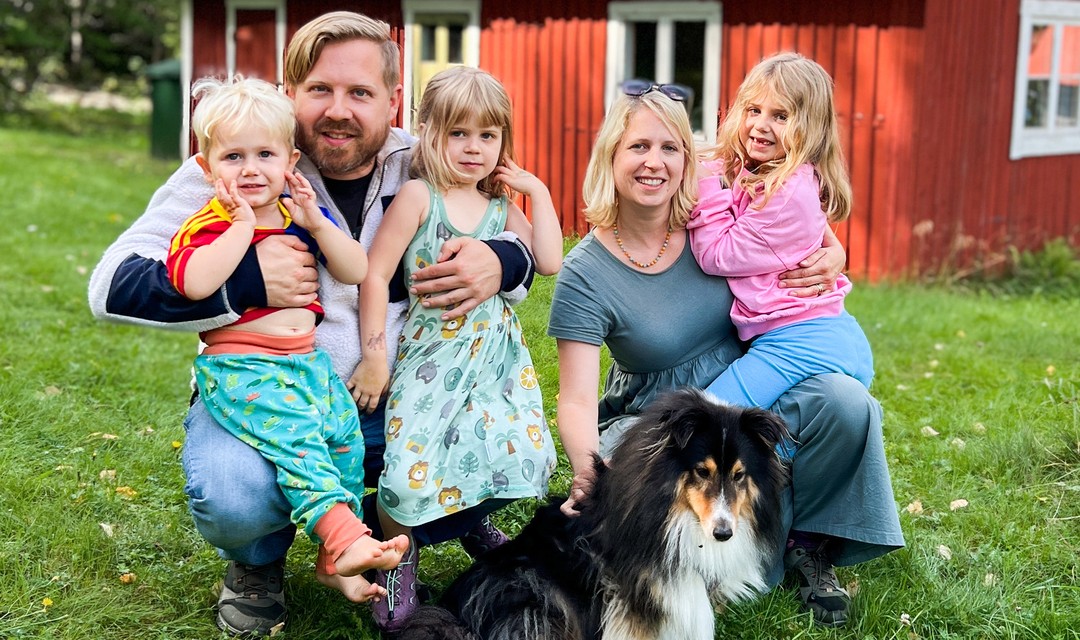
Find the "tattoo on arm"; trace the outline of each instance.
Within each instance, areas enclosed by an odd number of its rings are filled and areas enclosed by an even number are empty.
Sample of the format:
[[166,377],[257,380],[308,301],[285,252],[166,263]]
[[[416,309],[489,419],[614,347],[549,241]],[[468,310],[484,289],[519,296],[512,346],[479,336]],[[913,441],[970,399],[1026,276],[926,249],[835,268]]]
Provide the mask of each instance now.
[[370,336],[367,342],[367,348],[374,350],[385,350],[385,332],[379,332],[371,336]]

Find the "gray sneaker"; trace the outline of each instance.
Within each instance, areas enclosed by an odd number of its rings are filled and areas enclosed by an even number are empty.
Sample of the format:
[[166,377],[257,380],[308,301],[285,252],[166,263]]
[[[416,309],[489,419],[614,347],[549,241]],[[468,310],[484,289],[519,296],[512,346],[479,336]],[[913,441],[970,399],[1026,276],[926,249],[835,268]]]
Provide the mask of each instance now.
[[850,596],[841,586],[830,561],[823,551],[824,543],[816,549],[810,550],[797,546],[791,547],[785,554],[785,568],[794,573],[797,583],[800,601],[804,610],[812,613],[815,622],[821,626],[840,627],[846,623],[850,604]]
[[254,567],[230,560],[216,608],[216,623],[220,629],[235,636],[252,637],[266,636],[283,629],[287,613],[283,589],[285,558],[269,564]]

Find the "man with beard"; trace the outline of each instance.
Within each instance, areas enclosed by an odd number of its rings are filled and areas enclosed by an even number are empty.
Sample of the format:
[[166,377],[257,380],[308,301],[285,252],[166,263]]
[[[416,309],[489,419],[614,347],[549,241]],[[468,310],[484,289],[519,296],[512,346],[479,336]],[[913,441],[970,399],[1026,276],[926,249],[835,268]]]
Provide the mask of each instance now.
[[[407,177],[413,137],[391,126],[402,98],[398,49],[386,24],[352,12],[333,12],[300,27],[287,49],[285,90],[295,103],[298,145],[304,155],[296,166],[314,186],[321,204],[368,249],[389,202]],[[257,243],[218,293],[197,303],[181,296],[169,281],[164,262],[172,236],[183,220],[208,202],[213,191],[192,156],[154,195],[144,214],[109,247],[90,278],[89,295],[92,312],[100,319],[203,332],[232,323],[250,307],[304,307],[318,296],[326,314],[316,333],[316,345],[330,354],[335,371],[346,381],[360,360],[357,287],[340,284],[326,272],[318,273],[313,256],[294,236],[277,235]],[[283,590],[285,555],[295,536],[289,505],[277,485],[274,468],[258,452],[227,433],[194,398],[185,421],[186,437],[182,458],[190,509],[199,532],[229,562],[217,610],[217,625],[230,633],[264,635],[285,624],[286,612]],[[531,258],[515,237],[498,240],[452,239],[446,243],[439,262],[418,273],[411,287],[435,306],[457,305],[446,317],[458,317],[498,292],[512,299],[522,299],[532,275]],[[485,516],[500,503],[492,499],[489,510],[469,509],[414,530],[414,543],[420,545],[461,537],[467,551],[475,553],[506,540]],[[383,464],[384,416],[381,407],[364,417],[365,483],[374,487]],[[403,283],[387,316],[386,345],[396,346],[402,328],[407,297]],[[376,538],[380,533],[373,503],[363,509]],[[395,355],[392,347],[387,355],[392,368]]]

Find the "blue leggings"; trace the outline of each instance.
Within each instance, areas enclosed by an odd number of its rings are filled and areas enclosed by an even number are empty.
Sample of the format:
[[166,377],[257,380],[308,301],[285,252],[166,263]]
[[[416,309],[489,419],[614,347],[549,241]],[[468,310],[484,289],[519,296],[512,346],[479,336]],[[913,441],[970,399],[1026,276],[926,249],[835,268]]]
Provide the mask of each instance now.
[[719,399],[740,406],[770,407],[786,392],[797,384],[813,376],[828,373],[842,373],[853,377],[869,389],[874,374],[871,348],[861,327],[851,315],[845,312],[838,316],[813,319],[776,329],[753,339],[748,352],[732,363],[706,390]]

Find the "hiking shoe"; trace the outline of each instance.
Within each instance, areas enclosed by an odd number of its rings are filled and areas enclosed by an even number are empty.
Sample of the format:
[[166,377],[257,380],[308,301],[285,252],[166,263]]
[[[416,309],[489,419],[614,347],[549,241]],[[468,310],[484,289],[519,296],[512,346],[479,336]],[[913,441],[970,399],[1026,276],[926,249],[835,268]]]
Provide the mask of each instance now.
[[285,557],[266,565],[254,566],[230,561],[219,598],[215,608],[217,613],[216,622],[219,628],[233,635],[249,637],[266,636],[284,627],[287,612],[283,590]]
[[799,546],[792,546],[785,554],[785,568],[789,571],[793,569],[803,610],[811,612],[816,623],[822,626],[833,627],[843,626],[847,620],[850,598],[846,590],[841,587],[832,565],[828,558],[823,552],[824,543],[815,549],[809,550]]
[[460,539],[461,544],[465,551],[474,559],[508,542],[509,538],[492,523],[490,516],[486,516],[464,535]]
[[400,630],[410,615],[414,614],[420,603],[417,594],[417,566],[419,558],[415,542],[410,541],[409,548],[396,568],[389,570],[376,570],[375,583],[386,589],[387,593],[379,600],[372,603],[373,618],[378,628],[384,632],[395,632]]

